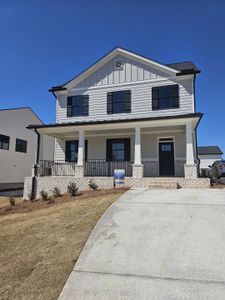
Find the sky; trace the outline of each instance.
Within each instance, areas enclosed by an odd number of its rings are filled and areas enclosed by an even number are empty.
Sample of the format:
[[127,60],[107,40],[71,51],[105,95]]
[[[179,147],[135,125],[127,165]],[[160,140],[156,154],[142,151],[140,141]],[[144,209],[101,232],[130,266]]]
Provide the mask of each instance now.
[[0,108],[8,108],[30,106],[45,123],[55,123],[55,97],[47,90],[70,79],[93,63],[116,46],[120,46],[163,63],[171,63],[179,61],[193,61],[202,72],[196,79],[196,97],[197,111],[205,113],[198,129],[198,145],[219,145],[225,154],[225,97],[223,88],[225,87],[225,0],[136,0],[116,0],[110,1],[90,0],[0,0]]

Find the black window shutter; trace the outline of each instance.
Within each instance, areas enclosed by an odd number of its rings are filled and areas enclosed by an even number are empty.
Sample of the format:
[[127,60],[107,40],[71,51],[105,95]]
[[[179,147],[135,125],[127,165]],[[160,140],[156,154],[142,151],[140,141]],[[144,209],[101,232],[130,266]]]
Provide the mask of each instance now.
[[113,94],[114,93],[110,92],[108,93],[107,94],[107,114],[112,114],[113,112]]
[[179,108],[179,87],[178,85],[174,85],[173,87],[172,85],[172,107],[175,108]]
[[124,153],[125,151],[124,156],[124,160],[126,161],[130,161],[130,139],[124,139]]
[[89,113],[89,95],[83,95],[83,115],[88,115]]
[[85,162],[87,162],[88,158],[88,140],[85,140]]
[[107,141],[106,146],[106,161],[112,161],[112,140],[107,140],[106,143]]
[[70,153],[70,149],[71,147],[70,146],[71,142],[70,141],[66,141],[65,146],[65,161],[68,162],[71,160]]
[[152,110],[158,110],[159,106],[159,98],[158,100],[159,89],[155,87],[156,88],[152,88]]
[[67,117],[71,117],[72,115],[72,96],[68,97],[67,98]]
[[127,90],[126,92],[125,90],[125,100],[124,98],[125,102],[125,112],[127,112],[127,113],[131,112],[131,90]]

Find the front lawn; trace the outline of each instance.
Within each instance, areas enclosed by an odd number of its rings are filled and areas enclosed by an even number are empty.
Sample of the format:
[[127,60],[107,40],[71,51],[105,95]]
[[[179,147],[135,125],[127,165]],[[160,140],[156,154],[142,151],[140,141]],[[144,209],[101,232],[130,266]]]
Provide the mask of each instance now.
[[87,191],[78,196],[72,198],[67,195],[57,198],[56,202],[52,204],[47,204],[44,200],[39,200],[35,202],[23,202],[18,199],[15,207],[9,208],[7,199],[0,199],[0,299],[17,299],[30,300],[47,299],[45,300],[57,299],[91,231],[100,217],[109,205],[113,203],[126,190],[98,190],[96,191]]

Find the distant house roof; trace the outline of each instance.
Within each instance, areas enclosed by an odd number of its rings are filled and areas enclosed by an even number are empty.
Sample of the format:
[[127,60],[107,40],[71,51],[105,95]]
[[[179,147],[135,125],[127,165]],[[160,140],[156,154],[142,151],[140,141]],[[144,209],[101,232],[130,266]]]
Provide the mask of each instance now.
[[102,57],[96,62],[90,66],[82,72],[74,77],[70,80],[60,85],[52,87],[49,91],[55,93],[53,92],[64,90],[68,89],[67,88],[67,84],[68,84],[74,80],[79,78],[87,73],[102,62],[106,60],[107,58],[111,58],[113,54],[121,54],[126,53],[132,56],[137,57],[144,60],[152,63],[165,69],[172,71],[177,71],[176,76],[186,75],[191,74],[196,74],[200,73],[200,70],[191,62],[190,61],[178,62],[170,64],[164,64],[151,59],[142,55],[138,54],[134,52],[121,47],[116,47],[108,53]]
[[179,62],[171,64],[166,64],[166,66],[173,68],[181,72],[181,73],[177,74],[179,75],[192,74],[200,73],[200,70],[196,67],[194,63],[190,61],[186,61],[182,62]]
[[201,155],[206,155],[213,154],[211,155],[219,154],[223,154],[223,153],[219,147],[217,146],[202,146],[198,147],[198,154]]
[[43,122],[37,115],[30,107],[19,107],[17,108],[10,108],[0,109],[0,113],[2,111],[11,111],[22,110],[26,110],[31,112],[35,117],[37,119],[43,124]]

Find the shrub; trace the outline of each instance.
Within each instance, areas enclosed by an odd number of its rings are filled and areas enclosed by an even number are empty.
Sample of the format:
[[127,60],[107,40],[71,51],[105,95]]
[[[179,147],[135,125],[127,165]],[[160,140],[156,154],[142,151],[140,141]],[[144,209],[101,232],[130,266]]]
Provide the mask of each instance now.
[[53,197],[56,198],[61,196],[61,193],[59,188],[58,187],[54,187],[52,191],[53,193]]
[[42,200],[47,201],[48,199],[48,193],[43,190],[40,192],[40,193]]
[[68,186],[67,185],[67,189],[68,193],[72,196],[75,196],[78,190],[78,188],[75,182],[70,182]]
[[15,198],[11,197],[10,197],[9,196],[9,200],[10,206],[15,206],[15,201],[16,203]]
[[95,183],[93,179],[92,178],[89,182],[89,184],[88,184],[91,189],[96,190],[98,189],[98,185]]
[[47,202],[48,205],[55,203],[55,199],[54,198],[50,198]]

